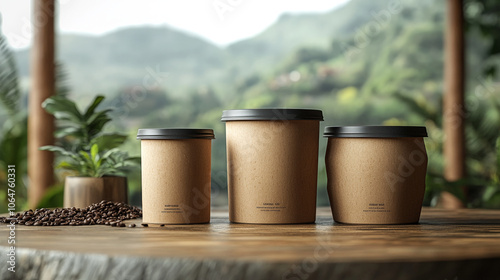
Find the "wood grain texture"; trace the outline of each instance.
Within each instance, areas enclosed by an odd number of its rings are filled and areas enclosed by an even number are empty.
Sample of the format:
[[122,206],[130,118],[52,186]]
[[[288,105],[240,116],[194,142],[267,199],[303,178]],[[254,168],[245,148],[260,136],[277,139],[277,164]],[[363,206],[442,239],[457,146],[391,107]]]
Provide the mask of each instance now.
[[[443,109],[442,113],[444,135],[443,152],[444,160],[445,164],[444,169],[444,177],[449,181],[456,181],[466,176],[466,152],[465,123],[467,112],[465,97],[465,58],[464,1],[446,0],[446,16],[444,38],[444,80]],[[448,192],[444,192],[440,199],[442,206],[450,209],[463,208],[464,205],[460,199]],[[467,191],[465,187],[461,187],[467,196]]]
[[43,109],[41,105],[45,99],[49,98],[56,92],[55,51],[55,19],[56,7],[55,0],[38,0],[33,2],[33,31],[33,45],[31,50],[30,71],[31,81],[28,106],[28,139],[27,143],[28,157],[28,173],[30,184],[30,188],[28,188],[28,201],[29,207],[34,208],[37,206],[48,188],[54,184],[54,172],[53,168],[54,158],[54,153],[47,151],[38,150],[42,146],[54,144],[54,135],[55,128],[54,117]]
[[[455,210],[424,209],[420,223],[413,225],[372,226],[334,224],[328,208],[318,209],[317,224],[286,225],[229,224],[227,212],[214,211],[211,224],[167,226],[163,227],[115,228],[106,226],[52,227],[36,227],[16,226],[17,261],[17,279],[38,279],[37,274],[43,279],[162,279],[166,277],[170,279],[443,279],[498,279],[500,275],[500,211],[467,209]],[[3,225],[0,230],[0,251],[0,279],[12,279],[5,275],[8,228]],[[129,222],[141,223],[137,220]]]

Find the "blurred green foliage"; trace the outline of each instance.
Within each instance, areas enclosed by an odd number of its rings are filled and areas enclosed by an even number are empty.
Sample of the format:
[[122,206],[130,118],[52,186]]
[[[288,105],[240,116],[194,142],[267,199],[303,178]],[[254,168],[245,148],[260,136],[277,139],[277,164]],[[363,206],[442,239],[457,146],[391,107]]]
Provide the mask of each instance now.
[[26,204],[26,189],[25,184],[27,168],[27,151],[26,147],[27,143],[27,123],[26,110],[22,109],[21,98],[21,94],[18,83],[18,76],[13,53],[9,48],[5,38],[0,33],[0,100],[6,116],[0,132],[0,213],[7,213],[7,167],[11,165],[15,166],[15,173],[16,177],[15,188],[16,210],[24,208]]

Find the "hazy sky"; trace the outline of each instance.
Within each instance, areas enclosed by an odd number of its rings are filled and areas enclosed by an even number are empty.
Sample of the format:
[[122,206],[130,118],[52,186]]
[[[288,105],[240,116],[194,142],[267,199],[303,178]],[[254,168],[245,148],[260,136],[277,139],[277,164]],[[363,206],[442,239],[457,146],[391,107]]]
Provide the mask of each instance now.
[[[166,25],[195,34],[219,45],[225,45],[257,34],[276,21],[279,16],[284,13],[322,12],[329,11],[349,0],[310,0],[304,1],[292,0],[288,1],[252,0],[136,0],[59,0],[57,30],[62,33],[102,34],[122,27],[138,25]],[[0,12],[2,16],[2,32],[7,38],[11,46],[15,48],[24,48],[30,44],[32,35],[31,6],[33,0],[0,0]]]

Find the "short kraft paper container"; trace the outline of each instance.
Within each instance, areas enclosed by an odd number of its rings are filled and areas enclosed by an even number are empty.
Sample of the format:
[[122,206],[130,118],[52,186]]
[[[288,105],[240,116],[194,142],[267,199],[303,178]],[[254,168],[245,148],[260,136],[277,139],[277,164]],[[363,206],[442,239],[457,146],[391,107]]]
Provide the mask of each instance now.
[[325,158],[328,182],[327,186],[333,217],[336,222],[352,224],[411,224],[419,221],[425,189],[425,179],[428,160],[423,138],[427,136],[426,127],[404,126],[349,126],[345,127],[325,127],[324,137],[328,137],[328,144]]
[[141,140],[142,195],[143,222],[149,224],[184,224],[209,223],[210,219],[211,164],[211,140],[215,138],[212,129],[176,129],[138,129],[137,138]]
[[275,224],[310,223],[315,222],[318,162],[319,122],[323,120],[322,112],[318,110],[294,109],[248,109],[244,110],[224,110],[221,121],[226,122],[226,141],[228,180],[229,210],[229,218],[231,222],[240,223]]

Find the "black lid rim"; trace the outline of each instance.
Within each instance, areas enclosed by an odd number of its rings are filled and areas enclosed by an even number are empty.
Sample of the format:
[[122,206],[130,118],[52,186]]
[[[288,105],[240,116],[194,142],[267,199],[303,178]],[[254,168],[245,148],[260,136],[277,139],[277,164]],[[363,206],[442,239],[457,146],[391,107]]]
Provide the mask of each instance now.
[[331,126],[329,127],[325,127],[323,137],[344,138],[390,138],[413,137],[428,137],[427,131],[425,126],[345,126],[335,127]]
[[137,139],[142,140],[165,140],[188,139],[215,139],[213,129],[206,129],[184,128],[146,128],[144,129],[139,129],[137,135]]
[[263,120],[279,121],[290,120],[314,120],[323,121],[323,115],[321,110],[313,109],[305,109],[283,108],[264,108],[260,109],[244,109],[224,110],[222,114],[221,120],[222,122],[231,121],[240,121]]

